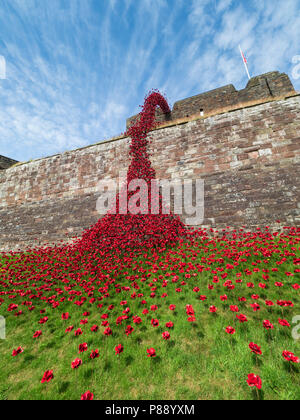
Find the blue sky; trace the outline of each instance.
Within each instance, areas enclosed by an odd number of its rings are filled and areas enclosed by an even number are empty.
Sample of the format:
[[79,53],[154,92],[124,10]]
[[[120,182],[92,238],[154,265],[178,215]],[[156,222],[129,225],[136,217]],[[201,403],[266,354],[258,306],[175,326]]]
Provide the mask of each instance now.
[[255,0],[251,1],[217,0],[0,0],[0,55],[6,60],[6,79],[0,79],[0,154],[22,161],[59,153],[107,139],[124,131],[126,118],[138,112],[146,93],[153,88],[157,88],[166,95],[171,106],[176,101],[232,82],[238,90],[246,86],[247,78],[238,49],[239,42],[247,58],[251,75],[257,75],[268,71],[277,70],[288,73],[296,89],[300,91],[300,78],[293,78],[293,57],[300,55],[300,0]]

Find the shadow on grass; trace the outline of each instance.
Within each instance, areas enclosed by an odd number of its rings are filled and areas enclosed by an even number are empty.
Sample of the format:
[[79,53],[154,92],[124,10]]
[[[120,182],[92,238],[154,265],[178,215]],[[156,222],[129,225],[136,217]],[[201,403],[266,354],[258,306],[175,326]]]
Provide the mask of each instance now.
[[51,326],[53,325],[49,326],[48,324],[49,331],[52,335],[53,334],[56,332],[57,328],[56,326]]
[[55,348],[57,345],[57,341],[55,340],[54,340],[47,342],[43,342],[40,347],[40,350],[43,350]]
[[59,384],[58,388],[58,392],[61,393],[65,393],[69,387],[70,386],[70,382],[63,382]]
[[110,362],[108,361],[106,362],[105,363],[103,369],[105,371],[109,371],[110,370],[112,366]]
[[25,369],[29,366],[27,365],[30,364],[36,360],[36,357],[35,357],[31,355],[25,355],[23,359],[21,364],[20,367],[21,370],[27,370]]
[[130,355],[125,358],[125,362],[127,366],[132,364],[132,363],[134,360],[134,358]]
[[299,373],[299,370],[297,365],[293,364],[293,362],[283,362],[283,366],[286,372],[291,373]]
[[85,379],[87,379],[91,378],[93,373],[94,369],[89,369],[85,371],[83,376],[84,376]]
[[151,358],[151,364],[156,365],[160,364],[162,360],[160,356],[156,356],[156,357]]

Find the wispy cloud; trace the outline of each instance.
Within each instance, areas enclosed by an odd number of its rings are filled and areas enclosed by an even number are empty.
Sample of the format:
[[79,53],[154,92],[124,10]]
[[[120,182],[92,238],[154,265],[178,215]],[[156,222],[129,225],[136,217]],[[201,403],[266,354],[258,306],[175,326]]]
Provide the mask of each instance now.
[[[238,50],[240,43],[248,59],[250,72],[254,75],[273,70],[285,71],[291,76],[293,68],[292,57],[299,54],[300,25],[299,0],[273,1],[256,0],[248,3],[231,0],[138,0],[108,0],[97,2],[90,0],[25,0],[2,0],[0,7],[0,53],[6,60],[6,80],[0,80],[0,153],[21,160],[49,155],[93,143],[125,131],[125,119],[138,111],[145,95],[152,87],[164,91],[172,105],[175,101],[229,83],[234,83],[238,89],[244,87],[247,80]],[[300,79],[292,80],[296,88],[300,90]]]

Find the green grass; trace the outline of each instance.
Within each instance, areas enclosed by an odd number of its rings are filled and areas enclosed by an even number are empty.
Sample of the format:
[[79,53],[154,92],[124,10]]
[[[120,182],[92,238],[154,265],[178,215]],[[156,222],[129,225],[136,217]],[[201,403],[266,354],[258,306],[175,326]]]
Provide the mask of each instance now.
[[[116,294],[103,300],[104,306],[99,310],[96,304],[87,303],[81,308],[70,302],[64,302],[56,309],[37,299],[32,299],[36,309],[30,313],[21,303],[26,300],[32,300],[27,296],[5,301],[0,307],[0,314],[6,318],[6,340],[0,340],[0,399],[80,399],[81,394],[88,390],[94,393],[96,399],[118,400],[123,399],[279,399],[296,400],[300,398],[300,384],[299,365],[290,366],[282,357],[282,350],[289,350],[300,356],[299,340],[293,340],[291,330],[278,325],[278,318],[286,318],[291,324],[294,315],[300,315],[299,293],[290,286],[299,281],[299,273],[294,273],[293,256],[287,256],[283,264],[276,264],[287,250],[295,255],[295,244],[277,243],[280,254],[274,253],[267,258],[254,252],[232,269],[225,268],[227,263],[233,264],[234,259],[223,255],[224,261],[220,262],[216,254],[226,248],[222,244],[210,245],[203,249],[192,259],[192,249],[185,253],[189,256],[173,255],[180,260],[172,263],[169,256],[167,260],[174,267],[165,269],[166,252],[161,254],[157,263],[158,271],[152,274],[152,279],[162,275],[170,281],[164,289],[158,281],[157,296],[150,299],[149,279],[145,282],[138,282],[147,304],[142,306],[139,299],[129,298],[134,289]],[[224,279],[212,291],[206,287],[212,283],[213,274],[209,271],[197,272],[196,263],[214,270],[219,266],[229,273],[227,279],[235,281],[237,273],[242,273],[243,284],[236,284],[235,290],[227,290],[223,287]],[[114,320],[122,313],[121,299],[127,299],[132,314],[141,316],[143,323],[137,326],[130,320],[117,327]],[[247,375],[252,372],[259,375],[263,382],[262,392],[257,393],[246,384]],[[109,337],[104,336],[100,315],[108,312],[113,335]],[[241,313],[247,314],[248,324],[239,324],[228,306],[238,305]],[[250,352],[248,344],[252,341],[262,347],[263,355],[256,359]],[[187,323],[186,304],[192,304],[195,310],[196,323]],[[18,317],[7,311],[8,303],[16,302],[24,313]],[[41,384],[42,374],[49,369],[54,369],[54,379],[48,384]],[[254,312],[249,305],[253,293],[259,295],[260,312]],[[161,335],[168,321],[174,322],[174,328],[169,330],[171,337],[169,341],[163,340]],[[65,334],[65,328],[73,324],[75,329],[81,327],[85,333],[76,338],[73,333]],[[294,304],[294,308],[281,308],[275,304],[278,299],[291,300]],[[77,356],[83,359],[83,364],[77,371],[71,370],[71,363]],[[274,329],[268,334],[261,324],[265,318],[274,323]],[[90,312],[88,325],[79,325],[84,310]],[[165,275],[167,271],[176,273],[179,277],[178,283],[174,283]],[[145,350],[150,347],[155,347],[157,358],[149,359]],[[119,357],[114,354],[114,347],[120,343],[124,346],[124,352]],[[117,278],[118,283],[130,286],[132,282],[124,275]],[[88,351],[79,356],[78,345],[87,341]],[[224,332],[228,324],[236,328],[236,335],[230,336]],[[135,330],[128,338],[124,333],[125,326],[131,324]],[[20,345],[25,351],[14,358],[10,353]],[[94,360],[89,359],[90,352],[97,348],[101,357]],[[153,328],[150,322],[153,317],[159,319],[160,327]],[[262,280],[262,269],[269,269],[269,280]],[[38,322],[42,316],[48,316],[50,321],[40,326]],[[68,321],[63,321],[60,316],[64,312],[69,312],[71,317]],[[38,339],[32,338],[34,332],[41,329],[44,334]],[[149,269],[145,259],[139,257],[139,266]],[[253,270],[254,266],[261,270],[245,276],[244,269]],[[132,263],[127,275],[139,274]],[[275,306],[266,308],[265,299],[274,300]],[[95,324],[100,326],[98,333],[92,333],[89,328]],[[217,306],[218,311],[215,315],[208,311],[211,305]],[[260,281],[268,284],[267,289],[263,290],[257,286]],[[278,280],[285,284],[280,290],[273,285]],[[203,303],[196,297],[204,293],[208,299]],[[228,297],[228,302],[221,302],[219,296],[226,293]],[[253,290],[246,286],[247,280],[256,284]],[[159,305],[156,312],[150,312],[151,304]],[[240,296],[247,297],[247,303],[237,302]],[[186,273],[197,273],[197,277],[185,278]],[[180,261],[187,264],[181,272],[178,266]],[[169,310],[170,303],[177,305],[174,312]],[[106,311],[109,304],[115,304],[113,311]],[[199,293],[192,292],[195,286],[201,287]],[[149,309],[148,315],[141,315],[145,307]],[[182,293],[176,293],[175,287],[182,287]],[[39,309],[46,309],[46,314],[40,315]],[[286,276],[284,272],[292,272],[295,276]],[[187,285],[179,286],[182,280],[186,281]],[[165,298],[159,297],[165,292],[169,295]],[[272,267],[278,268],[278,272],[271,272]],[[6,265],[2,259],[0,270]],[[47,296],[54,295],[53,289]]]

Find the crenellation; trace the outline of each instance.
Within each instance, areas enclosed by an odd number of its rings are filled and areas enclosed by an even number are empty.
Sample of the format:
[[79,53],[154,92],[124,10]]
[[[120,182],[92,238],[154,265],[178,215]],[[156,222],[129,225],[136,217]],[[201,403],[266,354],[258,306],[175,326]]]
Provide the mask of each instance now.
[[[197,95],[175,102],[173,108],[169,114],[163,114],[159,109],[156,114],[156,119],[158,123],[163,123],[174,120],[195,115],[206,115],[213,111],[216,111],[225,107],[235,106],[239,104],[243,104],[261,99],[272,98],[289,94],[296,93],[292,84],[289,78],[285,73],[274,72],[270,72],[251,78],[244,89],[238,90],[231,84]],[[127,119],[127,128],[136,121],[139,115],[135,115]]]

